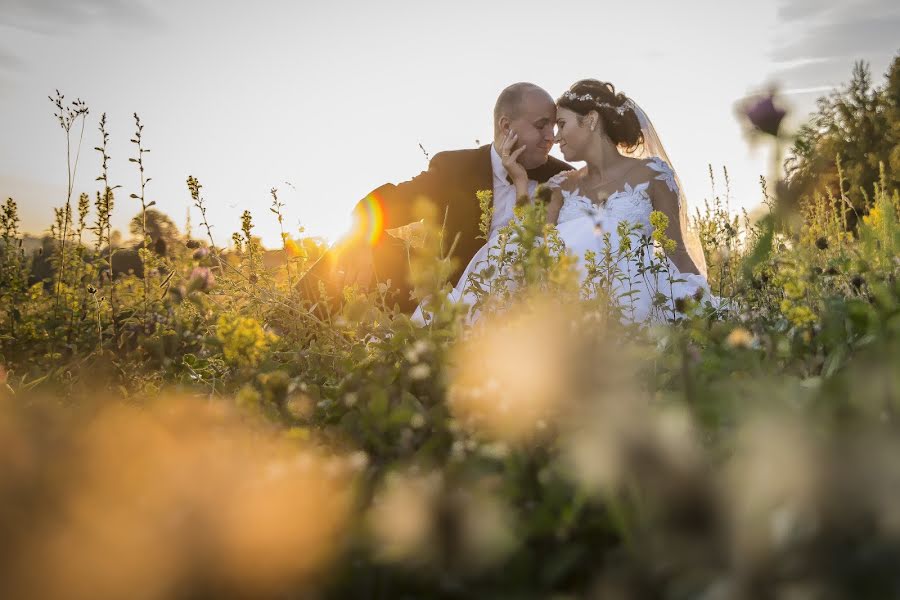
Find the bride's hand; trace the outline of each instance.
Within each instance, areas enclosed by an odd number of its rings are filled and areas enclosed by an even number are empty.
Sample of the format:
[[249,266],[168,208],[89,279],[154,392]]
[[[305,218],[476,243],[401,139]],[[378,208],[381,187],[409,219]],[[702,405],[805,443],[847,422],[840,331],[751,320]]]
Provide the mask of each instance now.
[[527,186],[528,178],[526,170],[517,159],[525,149],[524,144],[517,149],[513,150],[517,137],[516,133],[510,130],[507,135],[500,149],[502,164],[513,182],[517,189],[521,188],[525,189],[527,194]]

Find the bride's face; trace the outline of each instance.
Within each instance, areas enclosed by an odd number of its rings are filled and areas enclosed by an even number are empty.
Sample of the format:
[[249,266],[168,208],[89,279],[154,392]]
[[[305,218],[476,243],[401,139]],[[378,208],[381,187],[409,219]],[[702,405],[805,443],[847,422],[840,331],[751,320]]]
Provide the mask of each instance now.
[[559,146],[561,152],[566,161],[575,161],[582,160],[593,133],[590,129],[585,119],[573,111],[559,106],[557,112],[555,141]]

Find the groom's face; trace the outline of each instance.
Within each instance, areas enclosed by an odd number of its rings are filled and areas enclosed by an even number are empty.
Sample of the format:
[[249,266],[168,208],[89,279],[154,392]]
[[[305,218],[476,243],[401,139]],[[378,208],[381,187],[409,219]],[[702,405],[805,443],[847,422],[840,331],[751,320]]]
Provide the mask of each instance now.
[[545,93],[532,92],[525,95],[521,102],[515,118],[510,120],[509,128],[518,134],[518,147],[523,144],[526,148],[519,157],[518,161],[527,169],[535,168],[545,163],[553,144],[556,107],[551,97]]

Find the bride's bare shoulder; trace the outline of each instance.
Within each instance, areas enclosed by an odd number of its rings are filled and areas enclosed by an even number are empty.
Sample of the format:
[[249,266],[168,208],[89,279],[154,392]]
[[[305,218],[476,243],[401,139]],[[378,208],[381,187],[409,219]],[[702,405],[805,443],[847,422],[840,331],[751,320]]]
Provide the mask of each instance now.
[[625,176],[642,175],[646,175],[652,173],[652,170],[650,164],[653,159],[630,157],[623,157],[626,162],[624,170]]

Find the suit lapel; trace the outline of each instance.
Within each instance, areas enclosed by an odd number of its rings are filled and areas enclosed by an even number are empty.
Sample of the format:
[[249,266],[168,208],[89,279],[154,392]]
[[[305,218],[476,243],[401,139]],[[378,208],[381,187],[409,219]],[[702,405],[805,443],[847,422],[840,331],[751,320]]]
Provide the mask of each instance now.
[[552,157],[548,157],[548,160],[542,165],[534,169],[528,171],[529,178],[543,184],[549,179],[561,171],[573,168],[562,162],[557,160]]

